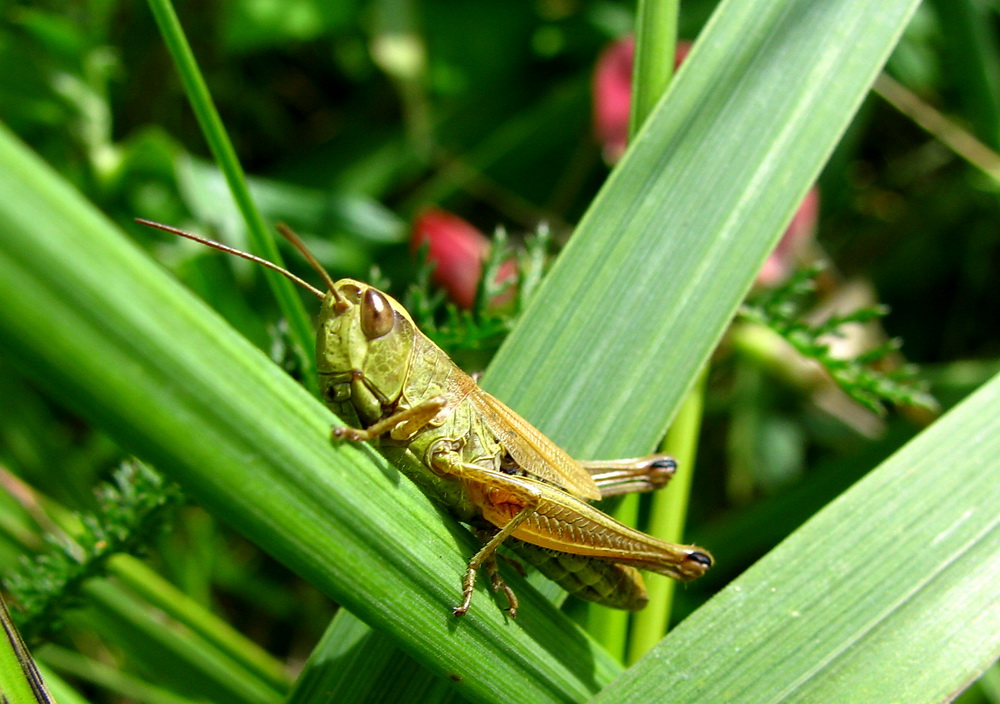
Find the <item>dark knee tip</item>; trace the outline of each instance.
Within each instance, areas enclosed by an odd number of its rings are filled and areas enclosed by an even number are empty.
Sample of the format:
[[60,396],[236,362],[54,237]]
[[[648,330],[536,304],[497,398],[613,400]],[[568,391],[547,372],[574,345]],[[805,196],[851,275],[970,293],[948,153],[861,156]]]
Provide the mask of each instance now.
[[688,554],[688,559],[706,568],[711,567],[713,563],[712,559],[708,554],[697,551],[693,551]]

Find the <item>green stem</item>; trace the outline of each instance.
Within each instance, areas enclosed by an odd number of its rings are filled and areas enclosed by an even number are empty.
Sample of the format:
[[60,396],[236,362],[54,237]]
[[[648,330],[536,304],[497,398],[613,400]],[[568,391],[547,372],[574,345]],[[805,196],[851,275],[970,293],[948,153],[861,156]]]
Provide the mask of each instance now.
[[632,138],[639,130],[642,124],[664,92],[673,74],[679,4],[679,0],[639,0],[637,10],[635,54],[632,83],[632,95],[629,134]]
[[[669,542],[681,543],[689,500],[698,440],[703,412],[705,383],[708,372],[705,368],[683,402],[679,412],[663,443],[663,449],[673,455],[679,466],[679,470],[668,488],[653,495],[649,533]],[[667,631],[676,581],[659,575],[647,574],[647,585],[650,601],[645,610],[634,617],[628,645],[628,663],[634,662],[657,643]]]
[[[673,72],[679,0],[639,0],[637,10],[635,57],[632,81],[632,94],[629,136],[631,141],[667,87]],[[592,608],[587,627],[613,655],[622,660],[627,652],[632,658],[638,647],[633,643],[638,634],[628,631],[629,615],[623,612],[612,612],[608,610]],[[670,582],[664,578],[656,579],[656,575],[648,575],[653,580],[647,583],[651,592],[651,602],[643,616],[635,618],[635,624],[651,621],[655,625],[645,627],[646,632],[659,630],[660,636],[665,629],[660,625],[669,615],[670,596],[660,597],[661,604],[652,617],[646,615],[650,609],[657,606],[654,592],[657,582]],[[634,526],[638,510],[638,497],[628,497],[614,514],[620,520]],[[672,497],[683,496],[685,506],[687,493],[673,490],[665,500],[676,502]],[[659,591],[671,588],[660,586]]]
[[[629,136],[631,140],[665,89],[672,75],[675,49],[678,0],[639,0],[637,11],[635,59],[632,81],[632,97]],[[587,620],[588,629],[603,646],[620,661],[624,661],[626,653],[634,652],[635,647],[629,644],[634,635],[629,633],[629,613],[590,606]],[[611,514],[627,525],[637,525],[639,497],[629,496]],[[666,608],[669,615],[669,597]]]
[[[630,616],[628,612],[604,607],[594,604],[588,604],[586,626],[588,631],[617,661],[624,662],[628,651],[628,629]],[[624,497],[610,514],[619,521],[630,526],[637,525],[639,513],[639,495],[633,494]]]
[[[207,143],[229,187],[234,200],[244,219],[253,250],[261,256],[279,265],[284,264],[273,236],[252,199],[245,174],[229,139],[170,0],[149,0],[149,6],[155,18]],[[311,320],[293,284],[275,272],[265,270],[264,274],[289,325],[289,333],[302,361],[305,382],[313,392],[317,391],[314,359],[311,351],[314,346],[314,333]]]
[[433,122],[425,87],[427,76],[427,61],[425,43],[420,31],[418,16],[418,8],[413,0],[378,0],[372,8],[374,30],[371,49],[372,56],[377,65],[395,82],[399,91],[407,134],[411,147],[424,163],[430,163],[434,150]]

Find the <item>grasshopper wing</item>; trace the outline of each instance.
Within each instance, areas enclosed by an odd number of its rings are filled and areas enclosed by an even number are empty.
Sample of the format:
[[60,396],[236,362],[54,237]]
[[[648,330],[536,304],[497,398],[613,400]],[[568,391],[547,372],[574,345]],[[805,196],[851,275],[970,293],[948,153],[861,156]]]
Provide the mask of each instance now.
[[529,475],[559,487],[583,499],[594,500],[601,498],[600,490],[588,472],[577,461],[518,414],[493,396],[477,388],[468,398],[487,426],[523,471]]

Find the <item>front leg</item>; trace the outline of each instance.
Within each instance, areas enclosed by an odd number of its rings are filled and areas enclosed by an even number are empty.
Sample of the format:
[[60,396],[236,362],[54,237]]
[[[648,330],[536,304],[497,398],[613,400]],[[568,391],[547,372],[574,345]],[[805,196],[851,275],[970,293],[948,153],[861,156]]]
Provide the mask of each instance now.
[[369,441],[388,432],[393,439],[400,440],[408,439],[425,427],[447,406],[446,397],[438,395],[431,398],[411,408],[400,410],[378,421],[365,429],[337,426],[332,429],[332,438],[357,442],[364,441]]

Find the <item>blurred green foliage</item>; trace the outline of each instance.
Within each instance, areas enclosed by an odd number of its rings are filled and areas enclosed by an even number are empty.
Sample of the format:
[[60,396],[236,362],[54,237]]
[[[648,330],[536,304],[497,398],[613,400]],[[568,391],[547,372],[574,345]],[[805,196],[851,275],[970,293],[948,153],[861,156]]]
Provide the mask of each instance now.
[[[493,4],[450,0],[386,0],[329,3],[318,0],[234,0],[212,4],[184,0],[175,5],[267,221],[288,221],[334,274],[370,279],[374,268],[401,294],[419,275],[406,243],[408,223],[418,208],[431,203],[461,214],[487,232],[503,225],[518,238],[545,221],[563,242],[608,173],[590,129],[590,75],[601,48],[631,27],[631,5],[605,0]],[[281,327],[272,298],[253,267],[131,222],[136,215],[206,232],[242,247],[243,225],[204,144],[148,9],[142,2],[0,2],[0,119],[254,343],[283,360]],[[817,243],[835,274],[828,298],[860,280],[892,312],[880,321],[882,337],[903,338],[902,356],[921,365],[943,407],[950,407],[1000,368],[1000,327],[982,322],[1000,320],[1000,204],[997,181],[977,170],[874,94],[862,109],[819,181],[821,207]],[[746,567],[931,419],[906,409],[881,420],[849,405],[817,402],[816,388],[787,373],[785,351],[764,352],[735,333],[712,367],[692,513],[692,538],[712,547],[719,561],[715,572],[678,595],[681,616]],[[171,535],[158,539],[151,561],[169,580],[284,661],[299,661],[313,646],[333,609],[317,593],[225,527],[193,508],[180,516]],[[897,79],[989,148],[1000,148],[998,4],[970,0],[937,0],[922,6],[887,68]],[[29,378],[0,359],[0,465],[37,490],[40,501],[82,513],[95,510],[94,488],[122,459],[116,446],[38,390]],[[0,491],[0,572],[8,573],[20,555],[40,549],[38,521]],[[708,0],[687,0],[681,10],[681,37],[694,39],[715,5]],[[92,635],[72,626],[59,640],[81,650],[99,651]],[[311,276],[294,255],[290,268]]]

